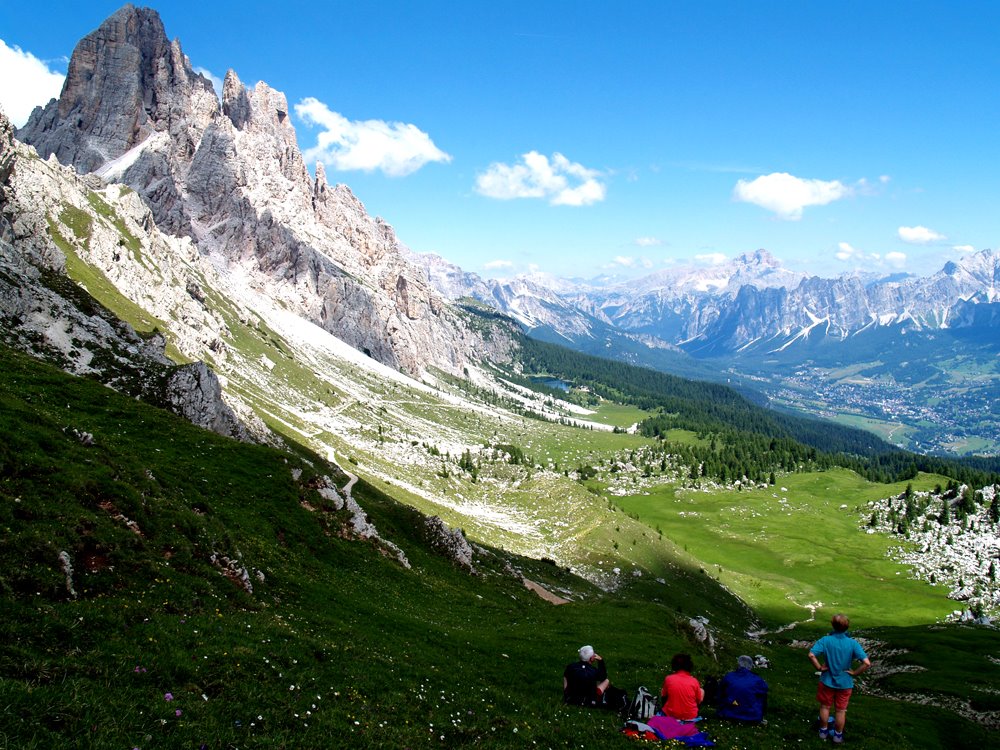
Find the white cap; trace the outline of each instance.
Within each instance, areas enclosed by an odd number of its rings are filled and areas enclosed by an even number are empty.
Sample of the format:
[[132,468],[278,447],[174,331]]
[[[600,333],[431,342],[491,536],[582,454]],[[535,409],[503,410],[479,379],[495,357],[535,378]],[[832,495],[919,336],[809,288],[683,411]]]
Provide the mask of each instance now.
[[595,651],[593,647],[589,645],[584,645],[579,650],[579,656],[582,661],[589,662],[594,655]]

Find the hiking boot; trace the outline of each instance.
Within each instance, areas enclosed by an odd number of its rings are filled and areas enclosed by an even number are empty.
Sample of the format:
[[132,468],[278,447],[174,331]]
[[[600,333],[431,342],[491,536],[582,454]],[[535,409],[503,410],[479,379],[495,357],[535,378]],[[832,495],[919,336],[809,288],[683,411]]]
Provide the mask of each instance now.
[[844,739],[843,738],[843,733],[834,731],[832,734],[832,743],[837,744],[843,743]]

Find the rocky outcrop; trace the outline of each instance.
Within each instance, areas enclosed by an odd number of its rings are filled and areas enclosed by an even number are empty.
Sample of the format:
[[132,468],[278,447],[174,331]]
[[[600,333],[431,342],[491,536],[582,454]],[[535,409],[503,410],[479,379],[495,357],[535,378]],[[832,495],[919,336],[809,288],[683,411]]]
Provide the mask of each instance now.
[[499,330],[487,335],[450,309],[404,256],[391,225],[370,215],[345,185],[329,186],[321,164],[313,180],[299,151],[286,97],[262,82],[248,89],[231,70],[226,75],[220,104],[206,79],[194,73],[178,42],[169,43],[155,11],[126,6],[78,44],[61,98],[36,111],[18,136],[35,146],[43,157],[54,154],[61,162],[127,185],[142,195],[160,229],[192,238],[198,251],[260,291],[386,365],[416,376],[431,366],[457,374],[478,358],[510,359],[511,337]]
[[202,362],[178,367],[163,353],[168,340],[161,334],[142,336],[67,276],[67,260],[96,269],[115,284],[116,293],[97,289],[101,279],[91,281],[95,292],[126,306],[125,299],[172,323],[174,346],[193,355],[211,350],[223,321],[184,291],[192,269],[176,264],[176,246],[156,232],[147,208],[133,195],[115,187],[104,190],[101,181],[90,181],[53,162],[42,162],[11,137],[13,128],[0,112],[0,160],[5,178],[0,186],[0,221],[5,229],[0,244],[0,341],[53,363],[72,373],[94,377],[121,391],[167,407],[206,429],[247,441],[267,439],[270,431],[244,407],[239,418],[224,398],[218,377]]
[[450,529],[439,516],[425,517],[425,532],[431,547],[470,573],[476,572],[473,562],[473,550],[461,529]]
[[[236,415],[232,408],[224,401],[220,382],[217,376],[202,361],[194,364],[180,367],[167,378],[165,389],[165,395],[169,408],[194,424],[217,433],[234,437],[245,442],[254,440],[254,434]],[[257,433],[263,428],[263,424],[256,425]]]
[[350,525],[351,533],[354,537],[374,542],[383,549],[386,555],[394,558],[405,568],[410,569],[411,565],[402,549],[394,543],[380,536],[377,529],[354,498],[348,488],[341,494],[329,477],[323,476],[317,482],[316,492],[326,501],[332,504],[335,509],[348,511],[350,518]]

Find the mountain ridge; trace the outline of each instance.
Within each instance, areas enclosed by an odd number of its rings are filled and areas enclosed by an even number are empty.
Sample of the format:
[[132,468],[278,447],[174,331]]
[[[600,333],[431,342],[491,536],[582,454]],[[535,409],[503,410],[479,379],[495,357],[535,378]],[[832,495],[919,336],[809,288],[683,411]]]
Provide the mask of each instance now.
[[76,45],[61,97],[36,110],[16,135],[46,158],[51,154],[82,172],[95,172],[107,181],[124,183],[140,194],[149,205],[156,225],[171,234],[189,237],[199,252],[218,266],[236,269],[249,286],[261,287],[297,312],[383,363],[417,376],[431,366],[456,374],[488,352],[498,362],[510,357],[499,337],[486,340],[427,286],[421,274],[406,262],[392,227],[379,218],[372,219],[347,186],[328,186],[322,166],[312,179],[300,152],[284,95],[261,82],[248,89],[231,70],[227,72],[220,103],[206,78],[194,72],[178,41],[168,42],[157,12],[126,5]]
[[[705,341],[712,352],[736,353],[765,341],[774,348],[788,346],[822,320],[829,323],[827,334],[843,338],[871,326],[902,326],[912,331],[972,325],[966,307],[978,304],[990,306],[1000,302],[1000,253],[987,249],[955,261],[949,261],[938,271],[926,277],[892,275],[874,278],[857,273],[825,278],[789,271],[765,249],[743,254],[726,264],[708,268],[697,266],[672,268],[627,281],[597,286],[560,279],[549,281],[532,274],[505,279],[484,279],[432,254],[416,255],[433,286],[450,299],[468,295],[515,315],[532,298],[544,298],[559,313],[544,320],[569,339],[590,333],[577,322],[581,313],[627,332],[656,336],[668,344],[699,353]],[[562,330],[557,324],[560,318],[570,321]]]

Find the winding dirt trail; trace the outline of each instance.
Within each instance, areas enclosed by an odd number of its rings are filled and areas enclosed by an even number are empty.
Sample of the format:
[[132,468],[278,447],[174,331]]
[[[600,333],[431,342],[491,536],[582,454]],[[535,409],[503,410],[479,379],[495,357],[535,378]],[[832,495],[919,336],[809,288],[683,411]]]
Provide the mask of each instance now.
[[570,600],[561,597],[549,591],[536,582],[526,578],[522,578],[522,582],[525,587],[535,592],[538,596],[554,605],[562,605],[570,602]]

